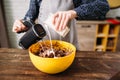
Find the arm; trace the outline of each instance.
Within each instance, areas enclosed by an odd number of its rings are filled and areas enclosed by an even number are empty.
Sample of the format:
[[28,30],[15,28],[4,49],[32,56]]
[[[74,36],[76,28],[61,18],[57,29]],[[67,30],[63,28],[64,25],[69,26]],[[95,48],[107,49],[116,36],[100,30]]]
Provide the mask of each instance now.
[[73,0],[75,8],[74,10],[76,11],[78,17],[76,18],[80,20],[86,20],[84,19],[88,20],[86,19],[91,20],[98,19],[102,20],[105,19],[106,14],[109,10],[109,6],[107,1],[105,0]]
[[[29,10],[27,12],[23,20],[28,20],[29,19],[31,21],[36,21],[34,20],[38,17],[40,4],[41,2],[41,0],[30,0]],[[28,30],[29,28],[25,26],[22,22],[22,20],[16,20],[13,25],[13,30],[12,28],[13,32],[19,32]]]
[[29,20],[36,21],[34,20],[38,17],[40,4],[42,0],[30,0],[29,10],[27,12],[24,18],[26,20],[27,19],[31,19]]

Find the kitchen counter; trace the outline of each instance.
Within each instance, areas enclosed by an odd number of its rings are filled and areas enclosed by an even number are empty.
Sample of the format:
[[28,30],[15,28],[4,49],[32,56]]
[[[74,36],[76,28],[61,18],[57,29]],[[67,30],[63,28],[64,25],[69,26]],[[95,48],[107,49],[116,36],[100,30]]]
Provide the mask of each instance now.
[[[7,48],[0,48],[0,80],[35,80],[111,80],[120,80],[120,73],[119,75],[120,69],[120,52],[96,52],[78,51],[76,52],[76,56],[74,61],[72,65],[65,71],[61,73],[52,75],[41,72],[34,67],[30,60],[29,55],[27,50]],[[60,66],[62,66],[61,64]]]

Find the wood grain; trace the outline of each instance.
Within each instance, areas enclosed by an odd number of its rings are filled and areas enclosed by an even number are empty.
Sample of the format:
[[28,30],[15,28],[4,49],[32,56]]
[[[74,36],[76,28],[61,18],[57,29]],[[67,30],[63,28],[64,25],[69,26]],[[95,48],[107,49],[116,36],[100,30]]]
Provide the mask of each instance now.
[[[120,69],[120,52],[114,52],[116,53],[108,52],[104,53],[100,52],[94,52],[78,51],[76,52],[76,56],[74,61],[72,65],[65,71],[61,73],[53,75],[51,75],[41,72],[35,68],[31,62],[30,57],[29,59],[29,54],[27,50],[17,49],[0,48],[0,80],[35,80],[107,80],[112,79],[112,77],[118,73],[119,73]],[[120,75],[119,77],[118,75],[116,80],[120,80]]]

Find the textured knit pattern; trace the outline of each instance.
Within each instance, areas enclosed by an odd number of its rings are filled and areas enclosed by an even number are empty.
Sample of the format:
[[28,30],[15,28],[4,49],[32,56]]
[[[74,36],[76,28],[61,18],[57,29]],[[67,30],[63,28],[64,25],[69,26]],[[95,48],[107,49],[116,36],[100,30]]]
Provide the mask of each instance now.
[[[106,14],[109,10],[109,6],[107,0],[73,0],[74,6],[75,8],[74,9],[77,13],[78,17],[75,19],[82,20],[101,20],[105,19]],[[26,14],[24,19],[30,18],[28,19],[35,21],[33,20],[37,19],[39,12],[40,4],[42,0],[30,0],[30,4],[29,9]]]

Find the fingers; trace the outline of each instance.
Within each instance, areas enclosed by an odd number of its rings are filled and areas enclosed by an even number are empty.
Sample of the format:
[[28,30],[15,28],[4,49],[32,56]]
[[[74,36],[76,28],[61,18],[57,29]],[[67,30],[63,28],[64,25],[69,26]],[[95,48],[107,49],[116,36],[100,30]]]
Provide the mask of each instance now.
[[26,30],[26,28],[22,22],[23,21],[18,20],[14,20],[16,21],[14,22],[12,31],[14,32],[18,32]]
[[56,30],[59,30],[60,31],[66,28],[67,24],[70,19],[74,19],[70,17],[72,17],[74,16],[71,16],[71,12],[69,11],[58,11],[60,12],[56,12],[53,17],[53,23],[55,26]]
[[63,25],[67,23],[63,22],[66,20],[66,14],[62,14],[62,18],[59,26],[59,30],[63,30],[65,26]]
[[68,19],[67,15],[65,11],[61,12],[58,12],[54,14],[54,17],[53,22],[55,26],[56,30],[62,31],[61,30],[65,29],[66,26],[68,22],[69,18]]
[[64,14],[62,18],[60,28],[61,26],[61,30],[64,30],[66,27],[70,18],[69,18],[67,14]]
[[60,24],[61,24],[62,17],[62,13],[60,12],[59,12],[55,20],[56,20],[55,24],[56,30],[61,30]]
[[52,21],[52,22],[54,25],[56,20],[57,22],[57,18],[58,14],[56,12],[53,16]]

